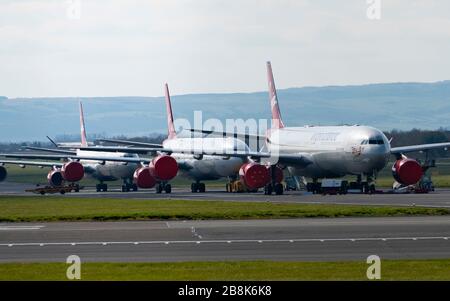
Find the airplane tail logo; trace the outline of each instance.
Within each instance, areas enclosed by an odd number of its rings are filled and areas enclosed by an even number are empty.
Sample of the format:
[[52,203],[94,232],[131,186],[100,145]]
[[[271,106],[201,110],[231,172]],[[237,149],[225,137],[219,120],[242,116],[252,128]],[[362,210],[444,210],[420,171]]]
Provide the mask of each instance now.
[[86,133],[85,126],[84,117],[83,106],[81,101],[79,102],[80,120],[81,138],[81,146],[83,147],[87,147],[88,145]]
[[172,139],[176,138],[176,133],[175,129],[174,124],[172,109],[170,95],[168,85],[166,82],[165,87],[165,97],[167,114],[168,130],[168,139]]
[[271,108],[272,118],[272,127],[273,129],[277,129],[284,128],[284,124],[282,120],[280,111],[279,107],[277,94],[274,79],[271,64],[270,62],[267,62],[267,74],[268,80],[269,96]]

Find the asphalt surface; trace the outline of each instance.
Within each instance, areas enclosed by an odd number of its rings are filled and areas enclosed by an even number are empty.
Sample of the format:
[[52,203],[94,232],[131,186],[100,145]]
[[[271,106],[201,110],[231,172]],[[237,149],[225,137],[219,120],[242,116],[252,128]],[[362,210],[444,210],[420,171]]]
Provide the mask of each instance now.
[[[66,197],[102,197],[140,199],[162,199],[195,200],[230,201],[262,202],[297,203],[326,204],[359,205],[416,206],[420,206],[450,208],[450,189],[438,189],[434,192],[426,194],[380,194],[368,195],[358,194],[336,195],[313,195],[309,193],[297,191],[289,191],[281,196],[265,196],[262,192],[256,193],[227,193],[216,187],[210,187],[206,193],[192,193],[186,188],[174,188],[171,194],[156,194],[154,189],[135,192],[122,193],[119,188],[113,188],[107,192],[98,193],[91,187],[87,187],[79,193],[74,193],[66,194]],[[10,183],[4,182],[0,184],[0,195],[5,195],[28,196],[33,194],[29,192],[25,192],[25,189],[33,188],[31,184]]]
[[313,261],[348,260],[365,260],[371,254],[377,255],[384,259],[450,258],[450,217],[404,217],[400,218],[358,218],[227,221],[188,221],[110,222],[31,223],[0,223],[0,262],[64,262],[69,255],[79,255],[82,261],[111,262],[135,262],[253,260],[290,260]]

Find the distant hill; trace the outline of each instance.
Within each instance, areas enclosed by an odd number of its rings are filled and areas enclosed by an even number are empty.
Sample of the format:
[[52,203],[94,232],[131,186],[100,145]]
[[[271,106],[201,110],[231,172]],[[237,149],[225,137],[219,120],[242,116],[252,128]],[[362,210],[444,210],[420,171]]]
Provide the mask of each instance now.
[[[414,128],[429,129],[446,128],[450,127],[450,80],[433,83],[406,83],[374,84],[355,86],[338,86],[291,88],[277,91],[285,124],[292,126],[311,125],[362,124],[369,125],[385,130],[397,129],[406,130]],[[44,140],[46,135],[73,135],[79,133],[78,114],[78,100],[82,100],[85,106],[86,124],[87,131],[92,134],[137,136],[166,132],[166,118],[163,97],[128,97],[58,98],[20,98],[10,99],[0,96],[0,141],[25,141]],[[209,118],[228,119],[269,118],[270,114],[267,91],[262,92],[219,94],[200,94],[178,95],[172,97],[175,118],[184,118],[193,121],[193,110],[203,110],[203,120]]]

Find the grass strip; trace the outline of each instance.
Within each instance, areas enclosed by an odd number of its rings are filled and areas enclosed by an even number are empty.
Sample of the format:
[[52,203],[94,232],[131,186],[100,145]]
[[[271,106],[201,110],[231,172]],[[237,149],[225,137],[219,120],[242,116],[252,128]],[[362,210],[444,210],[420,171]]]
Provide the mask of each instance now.
[[[172,263],[82,263],[81,270],[81,280],[207,280],[367,280],[366,273],[368,266],[364,261],[328,262],[286,262],[264,261],[251,261],[247,262],[194,262]],[[450,280],[450,259],[443,260],[383,260],[381,264],[381,280]],[[62,263],[9,263],[0,265],[0,280],[66,280],[66,270],[69,265]]]
[[0,222],[65,221],[108,221],[131,220],[195,220],[218,219],[260,219],[283,218],[316,218],[357,217],[409,216],[420,215],[450,215],[450,210],[445,208],[406,207],[342,205],[326,204],[291,204],[252,202],[215,201],[158,200],[123,199],[111,198],[70,198],[62,196],[46,197],[37,196],[21,197],[0,196]]

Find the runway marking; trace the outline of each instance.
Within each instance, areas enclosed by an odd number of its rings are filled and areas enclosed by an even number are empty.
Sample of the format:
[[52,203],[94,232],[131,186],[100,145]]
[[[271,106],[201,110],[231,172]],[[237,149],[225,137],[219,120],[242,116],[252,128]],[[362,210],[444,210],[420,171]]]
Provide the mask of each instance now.
[[427,240],[448,240],[448,237],[400,237],[378,238],[365,237],[359,238],[333,238],[321,239],[317,238],[305,239],[278,239],[256,240],[248,239],[250,240],[205,240],[201,241],[195,240],[165,241],[141,241],[137,242],[133,241],[119,241],[97,242],[45,242],[23,243],[1,243],[0,246],[5,246],[9,247],[18,246],[53,246],[94,245],[126,245],[149,244],[197,244],[204,243],[208,244],[223,243],[277,243],[289,242],[291,243],[298,242],[346,242],[353,241],[351,242],[366,241],[393,241],[408,240],[412,241]]
[[26,230],[41,230],[39,229],[46,227],[44,226],[0,226],[0,231],[9,231]]

